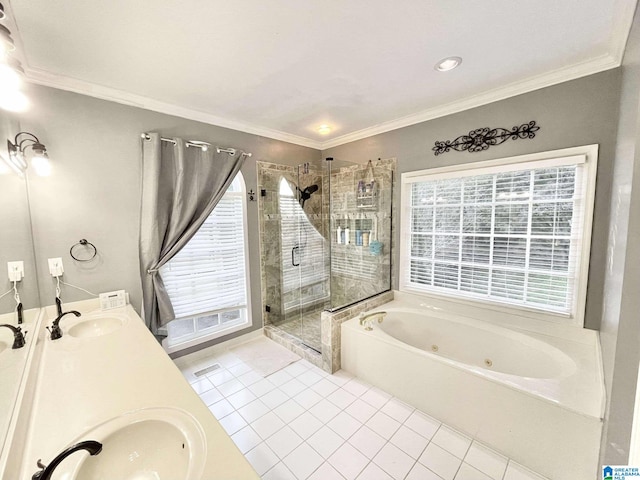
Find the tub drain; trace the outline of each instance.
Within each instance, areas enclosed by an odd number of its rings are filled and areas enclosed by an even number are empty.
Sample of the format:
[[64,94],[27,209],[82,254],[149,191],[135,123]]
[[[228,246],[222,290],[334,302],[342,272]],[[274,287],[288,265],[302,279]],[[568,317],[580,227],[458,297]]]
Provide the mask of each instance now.
[[436,345],[432,345],[431,348],[431,349],[433,352],[437,352],[439,349],[440,348]]
[[492,360],[488,359],[485,359],[484,362],[485,366],[490,367],[491,367],[493,363]]

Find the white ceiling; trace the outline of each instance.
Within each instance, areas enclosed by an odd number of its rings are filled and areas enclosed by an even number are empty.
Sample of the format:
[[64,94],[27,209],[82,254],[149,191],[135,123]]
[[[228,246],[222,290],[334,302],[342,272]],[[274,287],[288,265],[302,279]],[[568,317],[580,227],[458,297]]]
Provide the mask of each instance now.
[[[113,0],[101,2],[82,0],[15,0],[8,6],[16,21],[12,28],[30,81],[318,148],[325,148],[614,67],[619,66],[637,0],[340,0]],[[434,71],[436,61],[451,55],[463,57],[461,67],[445,74]],[[323,137],[316,130],[322,124],[330,124],[332,133]]]

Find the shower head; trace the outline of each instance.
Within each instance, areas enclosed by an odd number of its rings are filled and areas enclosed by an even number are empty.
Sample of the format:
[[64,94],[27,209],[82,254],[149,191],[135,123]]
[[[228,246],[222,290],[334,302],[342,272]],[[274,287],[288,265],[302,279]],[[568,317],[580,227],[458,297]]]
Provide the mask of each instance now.
[[299,194],[299,198],[301,205],[301,207],[304,207],[304,204],[306,200],[310,199],[312,194],[316,192],[319,188],[317,184],[315,184],[307,187],[303,190],[298,189],[300,196]]
[[319,188],[317,184],[316,184],[309,186],[304,189],[303,194],[308,194],[309,196],[317,191],[318,191]]

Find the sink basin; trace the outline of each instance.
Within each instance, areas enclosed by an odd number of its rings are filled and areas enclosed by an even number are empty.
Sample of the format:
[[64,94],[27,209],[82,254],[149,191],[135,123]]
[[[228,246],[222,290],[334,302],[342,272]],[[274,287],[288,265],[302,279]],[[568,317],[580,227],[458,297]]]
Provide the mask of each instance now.
[[123,326],[125,320],[118,317],[104,316],[105,317],[86,318],[80,317],[78,322],[69,328],[66,333],[74,337],[81,338],[96,337],[111,333],[117,330]]
[[201,427],[191,415],[181,410],[170,408],[149,408],[122,415],[106,422],[87,432],[70,444],[85,440],[96,440],[104,445],[99,455],[91,456],[84,452],[78,452],[68,457],[57,469],[66,472],[60,477],[78,480],[88,479],[97,480],[158,480],[195,479],[200,478],[206,461],[206,439]]

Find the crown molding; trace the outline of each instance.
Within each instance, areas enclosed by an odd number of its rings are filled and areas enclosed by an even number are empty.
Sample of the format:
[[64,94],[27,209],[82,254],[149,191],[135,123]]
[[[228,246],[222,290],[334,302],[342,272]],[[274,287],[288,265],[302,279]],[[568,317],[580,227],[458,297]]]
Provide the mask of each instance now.
[[163,102],[147,97],[48,72],[44,70],[29,67],[25,69],[27,79],[32,83],[60,89],[126,105],[145,109],[256,135],[319,150],[324,150],[373,136],[474,108],[564,82],[593,74],[620,66],[628,33],[617,35],[617,41],[622,43],[624,47],[616,49],[615,55],[604,55],[588,61],[490,90],[404,117],[346,134],[342,136],[322,142],[292,134],[255,125],[226,119],[201,111]]
[[611,35],[609,41],[611,55],[622,64],[625,50],[632,26],[637,5],[637,0],[618,0],[614,2],[613,13],[613,26]]
[[[543,88],[593,74],[620,66],[624,47],[616,56],[608,54],[564,68],[499,87],[446,104],[438,106],[407,116],[360,130],[323,142],[320,147],[324,150],[401,128],[413,125],[495,102]],[[622,41],[626,42],[626,35]]]
[[29,82],[89,96],[130,106],[136,107],[230,129],[319,150],[323,144],[312,139],[272,129],[251,124],[227,119],[205,112],[160,101],[147,97],[61,75],[51,73],[42,69],[25,67],[25,76]]

